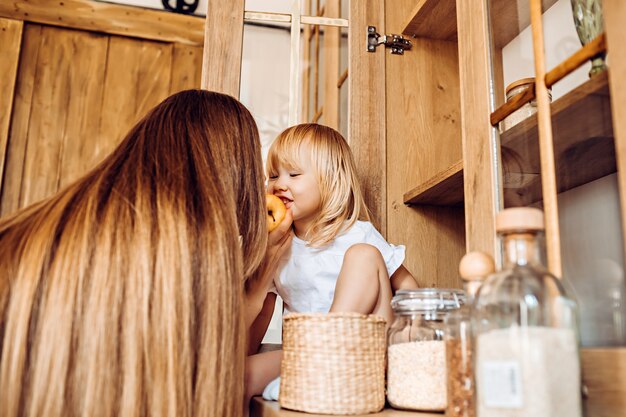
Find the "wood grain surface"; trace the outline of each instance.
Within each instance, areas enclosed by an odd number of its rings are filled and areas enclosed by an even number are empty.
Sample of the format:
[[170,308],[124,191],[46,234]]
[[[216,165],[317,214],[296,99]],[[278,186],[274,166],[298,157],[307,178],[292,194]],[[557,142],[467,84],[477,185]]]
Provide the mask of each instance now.
[[2,45],[2,59],[0,59],[0,94],[0,191],[2,187],[2,174],[4,171],[8,141],[9,129],[13,107],[13,101],[15,93],[17,72],[22,38],[23,26],[23,22],[16,20],[0,18],[0,45]]
[[187,44],[199,46],[203,46],[203,17],[193,16],[173,13],[138,7],[127,6],[89,0],[65,0],[61,1],[39,0],[14,0],[0,2],[0,16],[36,23],[138,38]]
[[[387,238],[392,243],[406,245],[406,265],[423,287],[458,287],[460,283],[457,270],[459,260],[465,252],[464,225],[464,216],[462,207],[405,206],[404,194],[461,161],[461,124],[459,94],[460,88],[457,43],[445,41],[418,38],[413,40],[413,49],[401,56],[386,54],[387,174]],[[386,3],[386,33],[397,33],[405,22],[406,17],[415,5],[415,1],[403,0]]]

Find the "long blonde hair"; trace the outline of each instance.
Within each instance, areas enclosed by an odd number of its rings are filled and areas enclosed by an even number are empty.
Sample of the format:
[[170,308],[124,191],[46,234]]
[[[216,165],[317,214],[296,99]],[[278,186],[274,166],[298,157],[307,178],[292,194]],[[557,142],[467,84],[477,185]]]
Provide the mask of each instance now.
[[137,124],[111,155],[88,174],[54,196],[0,221],[0,413],[3,417],[36,416],[142,417],[147,416],[238,416],[242,414],[245,335],[242,312],[244,276],[255,270],[262,258],[267,240],[260,146],[256,126],[250,113],[236,100],[223,94],[191,89],[166,99]]
[[351,227],[358,220],[370,220],[369,212],[364,201],[352,153],[348,144],[341,134],[332,128],[318,124],[308,123],[294,126],[287,129],[280,134],[271,145],[267,160],[267,169],[268,177],[277,171],[279,166],[290,167],[297,167],[301,149],[304,145],[310,152],[312,166],[317,176],[321,199],[319,214],[314,221],[306,237],[310,246],[321,247],[333,241],[337,235]]

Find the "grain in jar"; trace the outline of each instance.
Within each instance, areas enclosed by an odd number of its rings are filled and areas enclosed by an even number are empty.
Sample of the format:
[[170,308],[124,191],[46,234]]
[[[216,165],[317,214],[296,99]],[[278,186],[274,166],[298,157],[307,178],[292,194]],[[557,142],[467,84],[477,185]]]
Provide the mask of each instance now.
[[471,304],[485,277],[495,272],[495,264],[492,257],[483,252],[468,252],[462,259],[459,267],[467,302],[460,308],[451,312],[445,319],[446,333],[445,337],[446,343],[447,393],[447,400],[446,417],[475,417],[476,413],[475,407],[474,358]]
[[387,397],[390,405],[395,408],[428,411],[445,411],[447,401],[446,366],[444,334],[444,319],[449,312],[460,307],[464,299],[464,294],[461,290],[428,288],[424,289],[398,291],[392,302],[394,313],[394,320],[390,327],[388,334]]
[[421,410],[444,410],[447,402],[446,391],[445,347],[443,341],[433,340],[431,341],[419,341],[396,344],[389,347],[388,353],[387,398],[390,404],[397,408]]
[[494,330],[480,335],[477,342],[477,384],[481,386],[477,409],[479,417],[510,417],[529,416],[536,417],[570,417],[582,415],[580,396],[580,367],[575,333],[570,329],[564,328],[536,327],[515,327]]
[[518,207],[501,210],[496,217],[496,229],[501,240],[503,266],[499,272],[488,277],[482,285],[474,302],[472,325],[476,342],[476,377],[477,407],[478,417],[582,417],[579,349],[577,337],[577,307],[575,301],[568,297],[560,279],[551,274],[542,264],[544,219],[541,211],[534,208]]

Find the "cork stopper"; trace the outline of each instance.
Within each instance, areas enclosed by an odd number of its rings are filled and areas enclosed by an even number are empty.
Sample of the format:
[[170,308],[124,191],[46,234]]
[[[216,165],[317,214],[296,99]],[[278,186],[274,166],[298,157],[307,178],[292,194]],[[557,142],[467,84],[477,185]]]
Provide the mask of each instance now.
[[487,276],[495,272],[495,264],[492,257],[482,252],[474,251],[466,254],[462,259],[459,266],[460,277],[465,281],[482,281]]
[[496,232],[503,232],[526,231],[537,231],[544,230],[544,220],[543,213],[540,209],[525,207],[517,207],[501,210],[496,216]]

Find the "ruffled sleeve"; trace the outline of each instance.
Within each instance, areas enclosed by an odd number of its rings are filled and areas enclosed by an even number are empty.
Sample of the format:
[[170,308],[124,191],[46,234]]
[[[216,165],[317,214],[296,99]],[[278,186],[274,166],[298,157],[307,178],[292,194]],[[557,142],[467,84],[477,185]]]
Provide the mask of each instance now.
[[391,277],[402,264],[404,262],[406,249],[404,245],[398,245],[398,246],[388,243],[378,231],[374,227],[370,222],[363,222],[362,224],[365,230],[365,243],[375,246],[381,253],[387,268],[389,277]]

